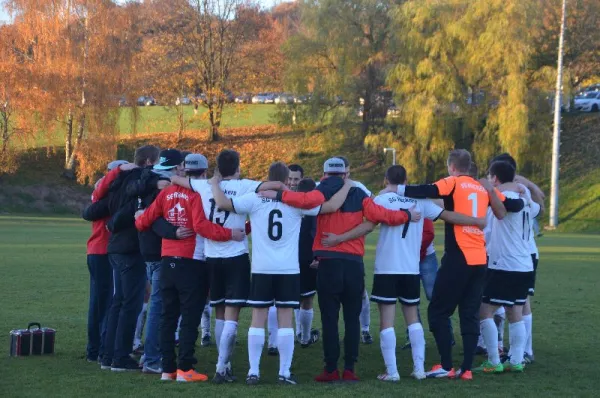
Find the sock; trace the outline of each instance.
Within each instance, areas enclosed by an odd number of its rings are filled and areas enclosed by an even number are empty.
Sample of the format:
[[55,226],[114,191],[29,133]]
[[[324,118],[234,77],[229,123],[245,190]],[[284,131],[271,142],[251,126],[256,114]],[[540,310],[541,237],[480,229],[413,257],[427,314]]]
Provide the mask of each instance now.
[[301,334],[301,309],[294,309],[294,317],[296,325],[295,330],[295,334],[296,336],[300,336]]
[[219,342],[219,351],[218,360],[216,370],[219,373],[224,373],[232,353],[237,331],[237,321],[224,321],[224,325],[221,338]]
[[483,332],[481,330],[481,323],[480,325],[480,334],[478,340],[477,346],[485,349],[486,347],[483,337]]
[[215,322],[215,340],[217,349],[218,351],[220,347],[220,343],[224,326],[224,320],[220,319],[216,319]]
[[268,348],[277,347],[277,332],[278,328],[277,311],[275,306],[270,306],[268,314],[268,334],[269,332]]
[[525,325],[523,321],[512,323],[509,324],[509,337],[511,353],[510,363],[514,365],[521,364],[523,360],[524,349],[527,338]]
[[533,356],[532,342],[532,314],[527,314],[529,315],[523,315],[522,319],[525,325],[527,339],[524,352],[531,356]]
[[209,335],[210,335],[211,319],[211,309],[210,305],[206,304],[201,319],[201,324],[200,324],[202,332],[202,336]]
[[293,357],[294,347],[294,329],[290,328],[282,328],[278,329],[277,338],[277,344],[279,351],[280,367],[279,371],[279,375],[287,378],[290,377],[290,370]]
[[255,375],[260,377],[260,369],[259,371],[261,355],[264,346],[265,338],[265,332],[264,328],[258,328],[250,327],[248,334],[248,352],[250,368],[248,374],[249,375]]
[[148,304],[147,303],[143,303],[142,309],[138,316],[137,320],[135,333],[134,338],[134,346],[136,347],[140,345],[141,345],[142,335],[145,323],[146,316],[147,312],[147,308]]
[[311,336],[311,332],[312,324],[314,313],[313,309],[306,310],[302,309],[299,312],[300,321],[301,341],[307,343]]
[[498,346],[499,350],[503,350],[503,346],[505,318],[506,317],[505,313],[505,309],[504,307],[500,307],[494,314],[494,318],[496,325],[497,323],[498,335]]
[[418,372],[424,372],[425,346],[425,340],[423,326],[419,323],[410,324],[408,328],[413,360],[414,370]]
[[369,331],[370,329],[370,304],[368,295],[365,289],[362,300],[362,307],[360,315],[360,319],[361,329],[363,331]]
[[500,364],[500,360],[497,346],[498,342],[498,334],[496,325],[492,318],[488,318],[481,321],[480,322],[481,333],[483,336],[484,341],[487,348],[488,360],[491,364],[496,365]]
[[395,331],[393,327],[384,329],[380,333],[380,346],[386,369],[387,375],[394,375],[398,373],[397,367],[396,356],[396,338]]

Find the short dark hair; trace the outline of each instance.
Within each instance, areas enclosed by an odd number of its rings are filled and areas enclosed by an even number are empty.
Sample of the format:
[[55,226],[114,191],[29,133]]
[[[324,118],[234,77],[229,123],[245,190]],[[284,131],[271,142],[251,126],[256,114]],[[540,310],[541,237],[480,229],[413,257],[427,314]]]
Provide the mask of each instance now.
[[304,177],[304,170],[300,165],[296,164],[292,164],[288,166],[289,171],[294,172],[300,172],[301,177]]
[[471,161],[471,155],[467,150],[463,149],[456,149],[451,151],[448,157],[448,165],[453,165],[459,172],[464,173],[468,173],[470,167]]
[[344,156],[335,156],[335,158],[341,159],[344,163],[344,164],[347,169],[350,165],[350,163],[348,159]]
[[488,172],[490,176],[497,178],[500,183],[504,183],[511,182],[514,180],[516,172],[514,167],[509,163],[505,161],[495,161],[490,167]]
[[144,167],[147,161],[154,164],[158,160],[160,151],[158,147],[151,145],[145,145],[136,149],[134,156],[134,163],[139,167]]
[[315,181],[310,178],[306,178],[301,180],[298,184],[297,191],[300,192],[309,192],[315,189],[316,185]]
[[282,162],[275,162],[270,165],[268,176],[269,181],[278,181],[283,183],[287,182],[289,175],[289,170],[286,164]]
[[399,165],[393,165],[387,169],[385,176],[389,183],[395,185],[400,185],[406,183],[407,175],[406,170],[403,166]]
[[468,173],[472,178],[477,178],[479,173],[478,168],[478,166],[473,162],[471,162]]
[[515,160],[510,154],[506,153],[502,153],[494,157],[490,163],[491,164],[497,161],[503,161],[508,163],[512,165],[515,170],[517,169],[517,164]]
[[222,151],[221,151],[217,157],[217,166],[220,173],[222,177],[229,177],[235,175],[239,169],[240,163],[240,157],[238,152],[234,150],[227,149]]
[[193,177],[200,177],[205,174],[206,170],[207,169],[197,169],[195,170],[188,170],[185,172],[186,176]]

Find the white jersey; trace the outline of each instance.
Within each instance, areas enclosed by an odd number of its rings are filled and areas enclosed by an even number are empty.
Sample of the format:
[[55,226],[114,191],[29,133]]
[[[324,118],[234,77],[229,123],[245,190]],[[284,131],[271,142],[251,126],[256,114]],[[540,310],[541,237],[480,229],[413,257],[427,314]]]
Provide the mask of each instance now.
[[[490,239],[487,246],[488,250],[489,260],[488,268],[492,269],[517,272],[528,272],[533,271],[533,263],[531,257],[530,241],[531,237],[531,205],[529,200],[526,200],[526,205],[521,211],[514,213],[509,212],[501,221],[495,217],[491,216],[491,226]],[[511,191],[502,192],[507,198],[518,199],[520,194]]]
[[[372,195],[372,192],[366,188],[366,186],[360,182],[356,181],[353,180],[353,186],[360,189],[369,197],[373,196]],[[320,186],[320,182],[318,182],[317,181],[316,186]]]
[[206,257],[204,252],[205,238],[200,235],[196,235],[196,243],[195,250],[193,255],[193,259],[196,260],[205,261]]
[[239,214],[249,214],[252,231],[252,274],[296,274],[300,273],[298,257],[299,237],[303,215],[317,216],[321,206],[308,210],[297,209],[278,201],[260,197],[255,192],[232,199],[234,211]]
[[375,274],[419,274],[420,252],[423,234],[424,218],[436,220],[444,210],[428,200],[407,198],[394,193],[387,193],[374,198],[375,203],[391,210],[409,209],[414,206],[422,215],[422,219],[417,222],[412,222],[397,226],[381,225],[379,239],[377,244],[375,260]]
[[[200,194],[202,201],[203,209],[208,220],[229,229],[245,229],[246,216],[221,210],[217,207],[213,197],[211,185],[208,180],[192,179],[190,182],[192,190]],[[204,253],[207,258],[228,258],[238,256],[248,252],[248,242],[246,238],[240,242],[231,240],[226,242],[218,242],[206,239],[204,243]],[[221,181],[220,186],[227,198],[235,198],[257,190],[261,183],[256,181],[242,179],[240,180],[225,180]]]
[[534,202],[531,198],[531,194],[529,189],[524,186],[520,184],[525,190],[525,194],[530,202],[531,207],[529,223],[530,227],[530,237],[529,241],[530,245],[530,253],[534,255],[537,258],[539,258],[539,252],[536,243],[535,238],[535,234],[533,226],[534,224],[534,219],[538,217],[541,209],[540,205]]
[[426,256],[428,256],[435,253],[436,252],[435,249],[433,241],[427,248],[426,251]]

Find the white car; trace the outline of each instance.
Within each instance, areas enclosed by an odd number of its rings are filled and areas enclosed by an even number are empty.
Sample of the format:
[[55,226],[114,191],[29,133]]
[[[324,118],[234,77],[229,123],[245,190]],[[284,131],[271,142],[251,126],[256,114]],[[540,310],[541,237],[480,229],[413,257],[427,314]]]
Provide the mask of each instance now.
[[283,93],[285,94],[283,94],[277,95],[274,100],[274,103],[277,104],[291,104],[294,102],[294,98],[292,95]]
[[252,104],[265,104],[269,95],[268,93],[259,93],[253,97],[252,98]]
[[581,94],[576,97],[574,102],[576,111],[587,112],[598,112],[600,109],[600,91],[589,91]]

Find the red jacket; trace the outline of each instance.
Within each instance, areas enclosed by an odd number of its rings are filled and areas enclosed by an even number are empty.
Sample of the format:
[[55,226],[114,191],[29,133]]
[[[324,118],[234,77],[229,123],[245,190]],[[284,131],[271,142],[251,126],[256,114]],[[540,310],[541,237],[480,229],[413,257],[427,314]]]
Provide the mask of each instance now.
[[[321,238],[325,232],[333,233],[339,235],[352,230],[363,222],[363,218],[375,223],[383,223],[393,226],[400,225],[410,221],[410,214],[406,211],[393,211],[378,205],[359,188],[351,188],[345,201],[341,208],[335,213],[321,215],[317,216],[317,229],[313,247],[314,256],[321,258],[343,258],[362,261],[364,254],[364,236],[356,239],[344,242],[334,247],[327,248],[322,245]],[[338,177],[328,177],[316,189],[307,193],[284,191],[278,195],[281,201],[291,206],[304,209],[309,209],[320,205],[331,198],[343,185],[342,179]]]
[[[107,247],[110,235],[110,233],[106,228],[106,223],[108,218],[92,222],[92,233],[87,242],[87,255],[107,255]],[[118,167],[109,172],[100,182],[92,194],[92,203],[99,201],[107,195],[111,184],[118,176],[120,172],[120,168]]]
[[429,246],[433,241],[435,236],[434,229],[433,221],[429,219],[425,218],[424,221],[423,231],[422,242],[420,253],[420,262],[426,257],[426,251]]
[[[226,241],[231,240],[232,236],[231,230],[222,227],[207,220],[203,209],[200,194],[174,184],[161,191],[155,200],[136,221],[136,228],[141,231],[148,230],[157,218],[163,217],[172,224],[179,227],[193,228],[196,233],[206,238],[216,241]],[[182,240],[162,239],[162,257],[180,257],[193,259],[196,243],[196,235]]]

